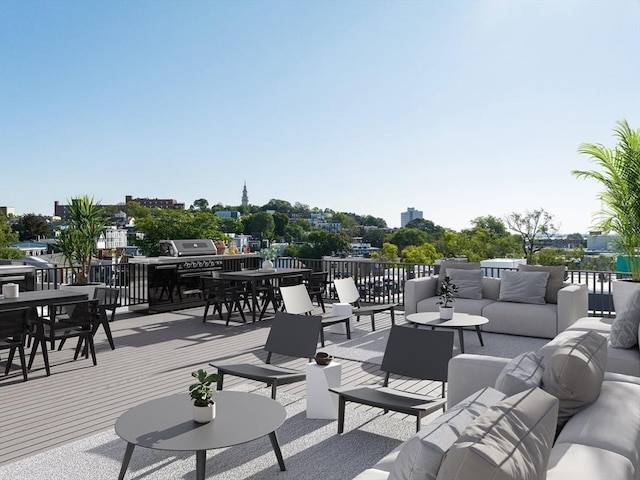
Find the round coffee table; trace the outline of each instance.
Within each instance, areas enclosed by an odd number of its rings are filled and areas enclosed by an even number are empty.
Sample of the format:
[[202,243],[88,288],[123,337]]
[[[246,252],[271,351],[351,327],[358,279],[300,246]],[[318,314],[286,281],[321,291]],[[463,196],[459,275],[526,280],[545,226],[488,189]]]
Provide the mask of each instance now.
[[204,424],[196,423],[192,418],[192,402],[188,394],[178,394],[155,399],[139,405],[122,414],[115,423],[115,431],[127,444],[118,480],[123,480],[135,446],[161,450],[178,451],[196,451],[196,480],[205,480],[206,450],[225,447],[243,443],[256,439],[268,434],[281,470],[286,470],[275,432],[286,420],[286,411],[282,405],[268,397],[244,392],[219,391],[213,396],[216,403],[216,418],[211,422]]
[[413,323],[416,328],[420,325],[425,325],[433,328],[448,328],[457,329],[459,338],[460,349],[461,353],[465,353],[463,330],[466,327],[475,327],[481,346],[484,346],[481,334],[480,326],[488,323],[490,321],[486,318],[481,316],[454,312],[452,320],[442,320],[438,312],[422,312],[406,315],[405,318],[408,322]]

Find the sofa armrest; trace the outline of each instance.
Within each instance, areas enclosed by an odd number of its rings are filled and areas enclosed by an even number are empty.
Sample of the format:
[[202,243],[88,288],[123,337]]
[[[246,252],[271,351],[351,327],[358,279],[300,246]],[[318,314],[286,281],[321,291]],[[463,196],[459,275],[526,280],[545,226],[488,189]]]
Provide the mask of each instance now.
[[447,408],[450,408],[482,388],[489,387],[494,387],[496,380],[506,364],[511,360],[508,358],[469,354],[459,354],[451,359],[448,364],[448,375],[447,384],[448,388],[447,397]]
[[558,318],[557,333],[564,331],[574,323],[578,319],[588,316],[588,294],[587,285],[583,284],[571,284],[564,287],[558,291],[558,303],[557,316]]
[[428,276],[409,280],[405,283],[404,294],[404,307],[405,315],[408,314],[417,313],[417,303],[421,300],[432,297],[436,295],[437,277],[433,276]]

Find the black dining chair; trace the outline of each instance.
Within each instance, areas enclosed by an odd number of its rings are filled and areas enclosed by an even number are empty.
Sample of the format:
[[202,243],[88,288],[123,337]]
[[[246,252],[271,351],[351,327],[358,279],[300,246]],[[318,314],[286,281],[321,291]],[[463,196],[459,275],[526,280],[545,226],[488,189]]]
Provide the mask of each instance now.
[[227,311],[226,325],[228,325],[233,312],[237,310],[241,317],[243,322],[247,322],[243,310],[243,304],[246,300],[246,294],[243,288],[234,282],[214,277],[204,276],[201,279],[201,287],[202,295],[206,302],[202,322],[206,322],[207,316],[210,308],[213,307],[213,315],[218,311],[220,320],[224,320],[222,307],[224,306]]
[[9,373],[16,350],[18,351],[24,381],[28,380],[27,371],[27,365],[24,348],[26,339],[28,332],[28,320],[30,312],[30,308],[26,307],[0,311],[0,350],[9,349],[9,354],[5,370],[5,376]]
[[75,351],[74,360],[78,358],[84,341],[86,347],[83,353],[86,359],[91,354],[93,364],[97,365],[93,334],[96,324],[99,320],[99,307],[97,299],[57,303],[51,306],[49,317],[39,317],[35,325],[34,340],[28,364],[30,370],[39,346],[42,351],[47,376],[50,376],[50,369],[47,343],[49,343],[52,351],[55,350],[55,341],[77,337],[78,341]]

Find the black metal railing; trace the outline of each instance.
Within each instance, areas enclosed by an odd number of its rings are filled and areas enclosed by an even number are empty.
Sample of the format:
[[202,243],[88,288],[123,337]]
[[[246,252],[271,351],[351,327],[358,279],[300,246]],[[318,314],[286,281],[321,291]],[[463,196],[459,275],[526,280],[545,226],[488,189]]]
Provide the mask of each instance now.
[[[438,265],[398,263],[347,258],[315,259],[298,259],[286,257],[278,257],[275,262],[276,268],[301,266],[310,268],[314,271],[327,271],[327,287],[324,294],[327,299],[336,300],[337,296],[331,285],[336,278],[353,277],[363,301],[373,303],[404,303],[403,293],[406,280],[437,274]],[[121,306],[133,306],[148,303],[147,290],[148,265],[141,263],[125,263],[114,265],[96,265],[91,268],[90,282],[99,282],[120,290]],[[596,316],[613,316],[614,310],[611,294],[611,284],[614,279],[628,277],[626,273],[586,270],[567,270],[566,282],[584,284],[588,285],[589,299],[589,314]],[[56,289],[73,278],[70,267],[36,268],[36,289]],[[483,268],[485,276],[499,277],[501,271],[514,269],[506,268],[487,267]]]

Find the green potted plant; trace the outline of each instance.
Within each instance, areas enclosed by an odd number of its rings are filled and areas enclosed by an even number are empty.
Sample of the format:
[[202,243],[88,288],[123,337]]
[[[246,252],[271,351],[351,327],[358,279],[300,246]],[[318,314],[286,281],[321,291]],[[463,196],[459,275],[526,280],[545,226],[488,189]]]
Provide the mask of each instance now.
[[446,320],[453,318],[454,309],[453,304],[455,301],[458,294],[458,288],[455,284],[451,282],[450,278],[446,275],[440,286],[438,293],[439,299],[436,303],[439,307],[440,318]]
[[272,245],[266,248],[261,249],[259,253],[261,258],[263,258],[262,269],[265,270],[272,270],[274,267],[274,262],[280,251],[278,245]]
[[213,399],[214,389],[211,385],[219,380],[219,374],[208,374],[204,369],[200,369],[190,374],[198,381],[189,386],[190,396],[193,402],[193,420],[199,423],[207,423],[215,418],[215,403]]
[[619,312],[624,309],[628,298],[636,289],[640,289],[640,129],[631,129],[626,121],[618,121],[613,135],[619,140],[615,147],[608,148],[600,144],[584,143],[579,146],[578,153],[590,156],[590,160],[600,166],[601,170],[573,170],[572,174],[579,178],[595,179],[604,189],[596,196],[601,200],[603,207],[601,211],[594,213],[594,227],[606,233],[613,231],[620,236],[618,247],[622,250],[629,261],[631,280],[625,281],[617,280],[612,284],[615,311]]
[[57,241],[57,246],[63,254],[65,261],[71,268],[73,275],[72,285],[85,286],[89,284],[91,263],[97,252],[97,241],[105,226],[104,211],[100,204],[91,197],[85,195],[74,199],[69,202],[70,221],[66,228],[60,234]]

